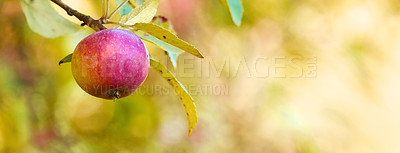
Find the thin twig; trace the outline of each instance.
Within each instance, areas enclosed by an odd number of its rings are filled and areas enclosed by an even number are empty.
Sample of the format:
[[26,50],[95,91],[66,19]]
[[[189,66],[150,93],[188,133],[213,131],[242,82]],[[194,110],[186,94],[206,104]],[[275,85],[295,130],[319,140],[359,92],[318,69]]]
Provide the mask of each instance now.
[[128,2],[131,6],[132,8],[136,8],[137,6],[136,2],[131,2],[131,0],[128,0]]
[[106,7],[106,17],[105,15],[106,19],[109,15],[110,4],[110,0],[106,0],[106,4],[107,2]]
[[106,23],[104,24],[111,24],[118,25],[124,27],[129,27],[134,28],[134,25],[128,25],[118,22],[109,21]]
[[96,20],[91,17],[81,13],[76,10],[73,9],[59,0],[50,0],[62,8],[66,11],[68,15],[73,16],[74,16],[78,19],[83,22],[82,26],[85,25],[86,25],[95,30],[95,31],[99,31],[102,30],[107,29],[102,23],[100,20]]
[[126,4],[128,1],[129,0],[126,0],[118,6],[107,18],[108,19],[110,19],[114,16],[112,15],[116,15],[114,14],[121,9],[119,8],[123,8],[121,7]]
[[118,22],[109,21],[106,23],[104,24],[112,24],[122,26],[120,27],[130,28],[134,31],[139,30],[133,25],[128,25]]

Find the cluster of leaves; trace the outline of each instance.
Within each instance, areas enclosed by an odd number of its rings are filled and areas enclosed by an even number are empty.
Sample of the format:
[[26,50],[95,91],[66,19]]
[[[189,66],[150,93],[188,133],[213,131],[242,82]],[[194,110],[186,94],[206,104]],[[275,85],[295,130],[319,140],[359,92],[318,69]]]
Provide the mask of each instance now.
[[[167,52],[175,68],[177,66],[176,61],[179,55],[184,52],[187,52],[199,58],[203,58],[200,52],[192,45],[178,38],[170,23],[165,17],[156,15],[159,0],[136,0],[136,3],[131,3],[131,0],[127,3],[126,3],[119,9],[120,17],[119,25],[113,28],[126,28],[137,34],[142,39],[150,42],[158,46]],[[79,25],[73,23],[67,20],[60,15],[53,9],[48,0],[20,0],[21,6],[31,29],[44,37],[53,38],[75,32],[79,29]],[[150,60],[150,65],[159,72],[163,78],[165,78],[177,93],[184,105],[188,119],[188,134],[190,135],[197,122],[197,115],[195,106],[193,99],[184,87],[166,67],[151,57]],[[235,24],[240,26],[243,10],[240,0],[219,0],[229,11]],[[66,63],[71,61],[72,53],[61,60],[59,64]],[[125,0],[116,0],[118,6],[122,4]]]

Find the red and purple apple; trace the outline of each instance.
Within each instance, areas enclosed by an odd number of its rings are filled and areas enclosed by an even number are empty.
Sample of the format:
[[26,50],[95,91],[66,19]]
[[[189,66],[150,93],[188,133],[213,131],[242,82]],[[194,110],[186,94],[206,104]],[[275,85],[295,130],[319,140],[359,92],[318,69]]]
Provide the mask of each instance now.
[[91,95],[101,98],[108,99],[115,99],[125,97],[131,94],[139,88],[147,77],[149,66],[149,56],[146,47],[140,38],[130,31],[119,29],[105,29],[90,35],[82,40],[76,47],[72,57],[71,64],[72,73],[78,85],[85,91]]

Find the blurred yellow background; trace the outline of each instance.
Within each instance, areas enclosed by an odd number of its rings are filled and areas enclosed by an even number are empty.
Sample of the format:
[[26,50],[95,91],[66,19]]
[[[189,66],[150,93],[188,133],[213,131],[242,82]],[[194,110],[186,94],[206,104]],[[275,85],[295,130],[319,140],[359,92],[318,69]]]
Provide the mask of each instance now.
[[[149,75],[143,86],[133,95],[114,102],[93,97],[81,90],[72,77],[69,63],[59,66],[57,61],[72,52],[79,41],[95,31],[84,26],[78,33],[54,39],[44,38],[30,30],[17,0],[1,0],[0,8],[0,152],[10,153],[19,152],[66,152],[89,153],[114,152],[118,153],[139,152],[179,152],[220,153],[227,152],[250,153],[394,153],[400,152],[400,55],[400,2],[393,0],[343,0],[329,1],[307,0],[300,1],[292,0],[243,0],[244,14],[241,27],[234,26],[226,9],[216,0],[161,0],[158,13],[170,19],[181,38],[195,45],[204,55],[205,59],[198,59],[187,53],[180,55],[176,70],[172,65],[162,50],[147,42],[148,51],[171,69],[194,97],[199,117],[198,123],[191,136],[187,136],[187,124],[185,112],[178,97],[164,79],[155,70],[150,70]],[[97,19],[101,14],[101,0],[64,0],[66,4]],[[79,24],[75,18],[67,16],[61,9],[57,8],[61,15]]]

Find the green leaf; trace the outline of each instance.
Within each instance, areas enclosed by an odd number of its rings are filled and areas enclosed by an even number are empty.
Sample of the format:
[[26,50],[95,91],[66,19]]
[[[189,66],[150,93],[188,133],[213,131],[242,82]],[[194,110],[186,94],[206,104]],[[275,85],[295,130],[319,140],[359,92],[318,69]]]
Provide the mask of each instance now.
[[[177,59],[179,55],[185,51],[181,49],[167,43],[153,36],[149,35],[142,31],[136,31],[135,34],[136,34],[141,38],[158,46],[162,49],[166,51],[172,63],[175,68],[177,67]],[[163,27],[164,27],[168,28],[169,26],[167,24],[161,23]],[[170,31],[173,32],[174,32],[172,28]],[[153,22],[153,23],[157,22],[157,20]]]
[[[152,41],[152,43],[154,43],[164,49],[169,57],[175,69],[177,66],[177,59],[180,54],[184,52],[184,50],[182,50],[163,41],[159,40],[159,39],[152,36],[148,36],[150,37],[154,37],[152,38],[158,40],[156,41]],[[176,35],[176,33],[171,23],[166,17],[162,16],[158,15],[160,16],[156,16],[155,19],[153,17],[153,24],[156,24],[168,30],[172,33]],[[145,40],[147,39],[145,38],[144,38]]]
[[137,28],[165,42],[169,44],[185,51],[197,57],[202,58],[203,58],[202,54],[192,45],[180,39],[175,35],[166,29],[160,26],[156,25],[152,23],[138,23],[134,25]]
[[28,23],[29,27],[35,32],[45,37],[53,38],[68,34],[75,32],[79,29],[79,25],[71,22],[64,18],[56,12],[50,4],[48,0],[20,0],[21,7],[24,13]]
[[167,80],[167,82],[171,85],[182,101],[184,107],[187,115],[188,121],[188,134],[189,136],[197,123],[197,116],[196,107],[194,103],[193,99],[185,88],[166,67],[157,61],[150,57],[150,65],[161,74],[162,77]]
[[184,50],[180,49],[165,42],[155,37],[147,35],[148,36],[142,35],[140,35],[141,38],[150,42],[158,46],[164,50],[167,51],[168,54],[174,67],[176,68],[176,62],[177,58],[180,54],[184,52]]
[[167,51],[168,56],[169,56],[172,63],[175,69],[177,66],[177,61],[178,57],[180,54],[181,53],[177,53],[169,52]]
[[73,53],[72,55],[72,53],[68,55],[67,56],[60,60],[58,64],[60,65],[64,63],[68,63],[71,62],[72,58]]
[[241,20],[243,15],[243,7],[241,1],[242,0],[227,0],[230,12],[232,19],[237,26],[239,26],[241,24]]
[[243,7],[241,1],[242,0],[220,0],[221,4],[228,9],[232,19],[235,24],[235,25],[240,26],[242,17],[243,17]]
[[[121,17],[128,14],[132,11],[133,7],[129,4],[129,2],[125,4],[119,9],[120,15]],[[117,2],[117,6],[118,6],[124,2],[126,0],[116,0]]]
[[153,36],[149,35],[144,35],[139,34],[140,38],[141,38],[150,42],[158,46],[164,50],[169,52],[173,52],[177,54],[179,54],[185,51],[181,49],[171,45]]
[[[181,49],[171,45],[153,36],[149,35],[144,32],[139,30],[140,31],[137,31],[133,32],[142,38],[142,39],[152,43],[158,46],[162,49],[166,51],[167,55],[169,56],[172,63],[175,69],[177,66],[177,59],[179,55],[185,51]],[[170,32],[174,34],[176,33],[173,28],[171,23],[168,20],[168,19],[162,16],[157,16],[153,18],[153,23],[159,25],[164,28],[169,30]]]
[[140,22],[144,22],[145,23],[150,22],[155,15],[156,14],[159,1],[160,0],[147,0],[141,5],[133,9],[122,22],[124,24],[129,25],[133,25]]

